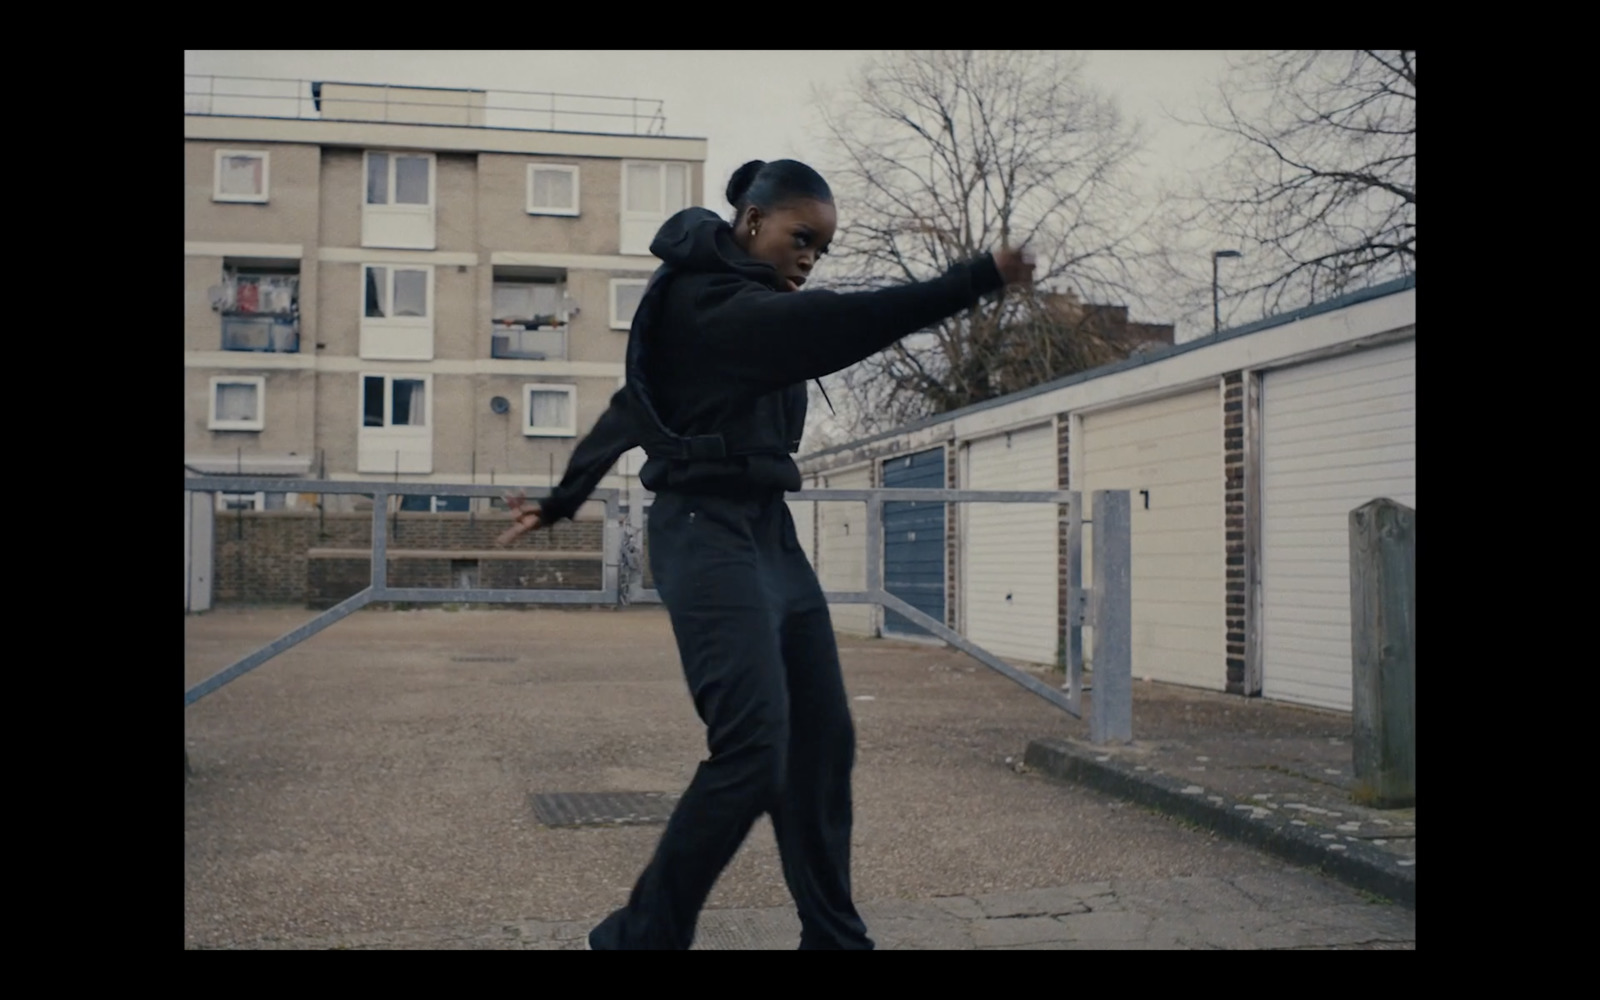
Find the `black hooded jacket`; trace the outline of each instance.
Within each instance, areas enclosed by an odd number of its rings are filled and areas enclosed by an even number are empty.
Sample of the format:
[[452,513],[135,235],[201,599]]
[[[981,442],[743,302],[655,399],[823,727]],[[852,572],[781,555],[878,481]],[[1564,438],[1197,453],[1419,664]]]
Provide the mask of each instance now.
[[746,255],[736,244],[729,223],[708,210],[691,207],[665,222],[649,249],[664,263],[652,278],[636,312],[629,338],[626,384],[575,451],[562,481],[541,504],[545,524],[571,517],[626,450],[642,446],[649,456],[639,476],[648,490],[745,495],[799,490],[801,476],[791,455],[798,451],[806,414],[806,382],[851,366],[905,337],[969,307],[1004,284],[991,255],[955,266],[937,279],[865,292],[786,292],[775,267]]

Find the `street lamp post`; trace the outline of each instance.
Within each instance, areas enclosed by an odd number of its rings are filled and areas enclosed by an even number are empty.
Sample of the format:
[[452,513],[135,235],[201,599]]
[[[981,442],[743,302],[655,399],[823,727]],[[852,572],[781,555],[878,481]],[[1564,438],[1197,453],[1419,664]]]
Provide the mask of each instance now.
[[1222,258],[1239,258],[1243,256],[1238,250],[1220,250],[1212,253],[1213,267],[1213,296],[1214,334],[1220,331],[1219,287],[1218,276],[1218,261]]

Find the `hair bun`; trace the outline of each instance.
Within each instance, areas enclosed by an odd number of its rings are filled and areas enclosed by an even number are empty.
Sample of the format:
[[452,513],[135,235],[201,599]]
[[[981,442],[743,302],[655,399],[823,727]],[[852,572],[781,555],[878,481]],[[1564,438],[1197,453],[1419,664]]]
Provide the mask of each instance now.
[[739,205],[762,168],[766,166],[765,161],[753,160],[745,163],[734,172],[728,183],[725,194],[729,203],[735,206]]

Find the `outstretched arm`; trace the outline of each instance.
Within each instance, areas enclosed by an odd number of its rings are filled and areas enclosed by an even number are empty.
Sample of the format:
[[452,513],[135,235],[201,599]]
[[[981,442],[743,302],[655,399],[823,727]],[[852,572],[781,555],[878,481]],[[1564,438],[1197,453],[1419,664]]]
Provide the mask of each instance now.
[[526,531],[552,525],[558,521],[571,517],[588,498],[599,482],[623,454],[636,446],[626,412],[625,390],[618,390],[594,427],[576,447],[563,478],[549,496],[535,505],[525,505],[518,497],[507,497],[517,523],[499,538],[503,545]]
[[[859,362],[905,337],[976,304],[982,296],[1000,289],[1014,274],[1003,275],[995,256],[987,254],[973,261],[956,265],[940,277],[927,281],[865,292],[843,293],[816,291],[797,294],[767,290],[730,275],[725,281],[739,289],[701,316],[695,338],[704,346],[707,365],[724,377],[774,388],[827,375]],[[1008,272],[1022,266],[1016,251],[1004,251]]]

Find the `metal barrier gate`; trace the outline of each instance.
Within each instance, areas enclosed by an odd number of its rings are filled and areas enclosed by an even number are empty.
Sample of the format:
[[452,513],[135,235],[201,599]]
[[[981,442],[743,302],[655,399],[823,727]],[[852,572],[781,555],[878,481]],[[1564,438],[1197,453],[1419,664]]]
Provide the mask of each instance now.
[[373,497],[371,582],[369,586],[185,692],[186,707],[368,604],[376,602],[617,605],[618,601],[618,489],[595,490],[591,499],[604,502],[606,511],[602,537],[602,587],[598,590],[400,588],[387,585],[388,497],[424,492],[434,496],[498,496],[506,487],[451,484],[381,484],[362,482],[299,481],[269,478],[225,477],[185,478],[187,492],[279,492],[362,495]]
[[[1083,662],[1082,628],[1095,629],[1095,689],[1090,704],[1091,741],[1098,743],[1131,741],[1131,596],[1130,491],[1096,491],[1093,495],[1093,520],[1083,518],[1082,494],[1075,491],[990,491],[913,488],[803,490],[786,495],[796,501],[865,502],[867,509],[866,590],[825,593],[829,602],[839,604],[873,604],[896,612],[1034,694],[1078,718],[1082,718]],[[1066,681],[1060,690],[1009,664],[885,589],[883,578],[884,545],[882,504],[902,501],[938,503],[1052,503],[1062,506],[1061,526],[1065,528],[1068,567]],[[1082,586],[1082,525],[1096,524],[1093,582],[1089,589]]]
[[[1081,719],[1083,684],[1082,628],[1095,629],[1095,685],[1090,707],[1090,735],[1093,743],[1131,742],[1131,563],[1129,490],[1093,492],[1093,521],[1083,518],[1081,493],[1074,491],[989,491],[906,488],[804,490],[787,494],[787,500],[866,503],[867,512],[866,590],[825,593],[830,604],[873,604],[894,611],[1058,708]],[[1061,506],[1068,561],[1066,679],[1060,690],[998,658],[884,588],[882,503],[900,501],[939,503],[1053,503]],[[183,480],[186,492],[218,493],[281,492],[362,495],[373,497],[371,582],[368,587],[186,691],[186,707],[368,604],[376,602],[606,605],[659,602],[659,594],[644,587],[643,559],[646,504],[632,502],[621,516],[618,489],[595,490],[590,499],[605,503],[601,589],[593,590],[393,588],[387,582],[387,528],[389,497],[423,491],[436,496],[494,496],[505,489],[484,485],[300,481],[255,477],[202,477]],[[1082,525],[1096,524],[1093,586],[1082,587]]]

